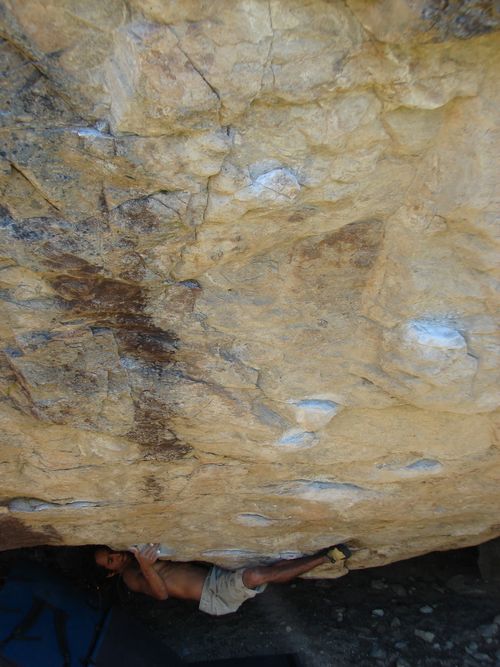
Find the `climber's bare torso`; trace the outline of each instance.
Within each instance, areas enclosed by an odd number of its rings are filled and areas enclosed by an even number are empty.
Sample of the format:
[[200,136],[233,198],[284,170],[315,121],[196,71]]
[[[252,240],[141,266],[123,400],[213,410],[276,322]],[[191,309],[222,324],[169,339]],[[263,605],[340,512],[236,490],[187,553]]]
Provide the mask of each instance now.
[[[206,568],[189,563],[179,563],[175,562],[158,560],[152,566],[164,583],[168,597],[192,600],[200,600],[203,587],[207,574]],[[125,583],[131,590],[137,590],[137,586],[138,580],[143,578],[143,575],[135,563],[131,563],[131,565],[124,570],[122,575]]]
[[94,554],[96,564],[111,572],[108,576],[115,574],[121,575],[128,588],[135,592],[143,593],[161,600],[170,597],[195,600],[200,600],[207,573],[206,569],[192,563],[175,562],[158,560],[160,552],[159,545],[150,544],[140,549],[136,547],[131,547],[130,551],[115,551],[106,547],[98,548]]

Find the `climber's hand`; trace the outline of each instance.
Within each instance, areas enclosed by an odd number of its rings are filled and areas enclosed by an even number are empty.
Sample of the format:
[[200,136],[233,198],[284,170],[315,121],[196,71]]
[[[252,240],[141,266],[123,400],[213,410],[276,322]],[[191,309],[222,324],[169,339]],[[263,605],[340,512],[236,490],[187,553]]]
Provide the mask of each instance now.
[[140,549],[137,547],[131,547],[130,550],[134,555],[140,566],[149,566],[153,564],[158,560],[160,553],[160,545],[152,543],[144,546]]

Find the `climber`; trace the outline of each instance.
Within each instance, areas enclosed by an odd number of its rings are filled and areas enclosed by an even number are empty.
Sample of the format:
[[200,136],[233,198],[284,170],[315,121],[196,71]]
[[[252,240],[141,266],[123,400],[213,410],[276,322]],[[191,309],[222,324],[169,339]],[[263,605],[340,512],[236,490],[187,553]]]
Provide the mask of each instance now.
[[281,560],[271,565],[245,568],[234,571],[227,570],[214,566],[207,572],[206,568],[197,564],[158,560],[160,553],[159,545],[151,544],[141,548],[134,547],[127,551],[115,551],[105,546],[97,547],[94,552],[95,564],[108,571],[108,576],[121,575],[128,588],[133,591],[143,593],[159,600],[164,600],[170,597],[198,601],[200,610],[212,615],[222,615],[236,611],[246,599],[252,598],[263,591],[268,583],[285,583],[323,563],[336,563],[347,559],[351,553],[346,545],[337,545],[323,550],[313,555],[290,560]]

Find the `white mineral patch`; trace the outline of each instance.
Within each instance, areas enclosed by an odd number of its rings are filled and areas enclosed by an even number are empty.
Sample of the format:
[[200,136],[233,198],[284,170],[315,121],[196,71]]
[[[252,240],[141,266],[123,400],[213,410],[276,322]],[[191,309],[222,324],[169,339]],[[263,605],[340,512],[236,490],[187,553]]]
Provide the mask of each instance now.
[[284,433],[277,443],[278,445],[293,448],[306,448],[311,447],[318,442],[318,438],[315,433],[298,429],[290,429]]
[[442,463],[436,460],[428,459],[420,459],[403,466],[390,464],[377,467],[385,473],[389,473],[392,476],[398,478],[420,477],[430,475],[434,475],[441,472],[444,467]]
[[261,200],[267,203],[285,203],[296,198],[300,190],[300,185],[295,175],[289,169],[283,168],[278,168],[259,175],[251,185],[240,190],[235,193],[235,198],[241,201],[256,200]]
[[405,328],[405,333],[409,341],[424,346],[443,349],[461,349],[466,348],[466,342],[463,336],[455,329],[448,326],[422,321],[414,321],[407,324]]
[[91,501],[76,501],[65,503],[59,503],[47,502],[31,498],[15,498],[10,501],[8,505],[10,511],[15,512],[34,512],[51,510],[76,509],[84,509],[99,506],[99,504]]
[[263,527],[268,526],[273,524],[273,520],[269,518],[259,514],[244,513],[237,516],[237,522],[243,525],[254,527]]
[[436,472],[442,470],[443,466],[440,462],[436,460],[426,459],[420,459],[406,466],[405,465],[405,470],[412,472]]
[[287,560],[289,560],[296,559],[307,555],[300,551],[282,551],[277,554],[276,559]]
[[255,188],[261,188],[269,190],[277,194],[291,199],[295,197],[300,190],[300,185],[295,175],[289,170],[285,168],[278,168],[265,173],[256,178],[254,185]]
[[[476,351],[470,354],[465,338],[455,327],[427,320],[412,320],[383,334],[383,347],[384,353],[381,359],[381,367],[395,383],[391,387],[391,393],[416,406],[436,410],[469,411],[471,396],[479,385],[475,380],[479,367]],[[492,394],[483,388],[481,397]],[[476,399],[476,410],[480,402]]]
[[293,405],[295,409],[296,417],[297,422],[303,427],[309,431],[316,431],[327,425],[330,421],[343,407],[333,401],[317,399],[305,399],[297,401],[290,401]]
[[109,140],[113,138],[112,136],[103,132],[98,129],[89,127],[84,127],[82,128],[77,128],[75,131],[78,136],[84,138],[98,139],[102,139]]
[[[169,547],[164,544],[160,544],[159,549],[160,552],[158,557],[161,559],[164,558],[172,557],[175,553],[175,549],[173,549]],[[141,549],[149,545],[145,542],[144,544],[130,545],[140,549]]]
[[301,481],[292,486],[287,493],[297,496],[307,500],[324,503],[338,504],[342,507],[350,506],[362,501],[375,497],[380,494],[375,492],[350,483],[320,481],[316,480],[314,481]]
[[10,511],[15,512],[29,512],[40,511],[57,507],[54,503],[47,503],[39,500],[27,498],[17,498],[10,501],[8,505]]

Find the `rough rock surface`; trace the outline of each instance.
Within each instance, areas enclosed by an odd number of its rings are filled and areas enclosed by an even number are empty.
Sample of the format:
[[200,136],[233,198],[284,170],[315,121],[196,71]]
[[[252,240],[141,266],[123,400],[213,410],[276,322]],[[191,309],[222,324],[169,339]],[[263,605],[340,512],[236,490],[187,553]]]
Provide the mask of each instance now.
[[[2,67],[0,180],[1,210],[0,517],[0,549],[37,544],[109,543],[119,548],[154,539],[174,558],[207,560],[230,566],[312,551],[343,540],[356,548],[351,567],[378,565],[432,550],[476,544],[499,535],[500,451],[494,423],[498,404],[498,226],[500,17],[492,2],[285,0],[119,0],[79,2],[75,0],[2,0],[0,6]],[[326,566],[319,577],[343,574]]]

